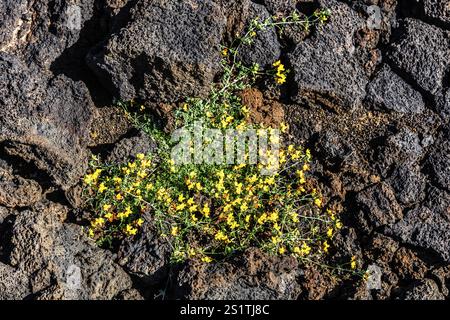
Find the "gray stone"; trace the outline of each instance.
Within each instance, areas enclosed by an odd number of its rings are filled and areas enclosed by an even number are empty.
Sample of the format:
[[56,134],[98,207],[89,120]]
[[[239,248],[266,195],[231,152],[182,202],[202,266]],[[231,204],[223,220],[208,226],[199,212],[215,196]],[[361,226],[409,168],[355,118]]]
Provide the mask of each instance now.
[[405,243],[424,248],[432,251],[440,255],[443,260],[450,262],[450,222],[445,217],[450,206],[450,194],[433,189],[429,196],[431,203],[409,211],[402,220],[396,223],[392,228],[388,228],[386,232],[399,238]]
[[25,160],[34,162],[38,168],[47,172],[53,179],[55,183],[63,188],[67,188],[76,183],[85,171],[87,164],[87,157],[88,153],[86,149],[94,107],[86,87],[80,82],[75,82],[62,75],[55,78],[49,78],[41,70],[34,67],[28,68],[14,56],[0,52],[0,141],[4,143],[9,154],[18,156]]
[[264,254],[258,250],[250,249],[241,258],[237,257],[233,261],[220,264],[212,265],[201,263],[189,263],[178,275],[175,290],[175,297],[186,299],[217,299],[221,300],[225,299],[236,300],[292,300],[297,298],[301,291],[297,278],[299,275],[298,263],[294,257],[285,257],[281,258]]
[[295,100],[300,101],[305,97],[315,99],[317,95],[322,99],[328,100],[330,104],[337,104],[346,108],[350,108],[360,105],[365,95],[365,87],[368,82],[368,78],[355,55],[356,51],[353,41],[356,32],[364,26],[364,20],[346,4],[331,0],[329,1],[321,1],[324,7],[328,7],[333,13],[333,18],[309,38],[298,44],[293,52],[288,55],[289,61],[293,68],[295,83],[298,92]]
[[147,154],[156,149],[156,143],[150,139],[148,135],[141,131],[136,135],[132,137],[125,138],[116,143],[113,149],[109,154],[106,160],[109,163],[125,163],[131,160],[135,159],[136,155],[139,153]]
[[445,300],[445,296],[441,293],[438,286],[434,280],[428,279],[424,279],[415,283],[408,288],[403,293],[401,298],[405,300]]
[[126,239],[120,246],[118,254],[118,263],[126,269],[130,273],[138,277],[146,285],[155,285],[159,283],[168,276],[170,267],[169,262],[172,250],[169,242],[161,237],[155,228],[150,227],[150,219],[146,218],[142,229],[137,236],[132,239]]
[[[11,245],[12,249],[8,257],[10,264],[28,277],[33,293],[37,294],[41,293],[49,298],[56,297],[63,299],[111,299],[124,290],[130,289],[132,285],[131,279],[120,267],[113,262],[112,254],[97,247],[95,243],[87,238],[81,227],[61,222],[66,218],[67,208],[53,203],[42,203],[29,210],[23,211],[17,217],[12,228]],[[49,291],[51,285],[55,286]]]
[[447,144],[440,144],[439,148],[437,148],[431,153],[427,162],[429,168],[431,172],[430,173],[433,180],[441,187],[449,191],[450,191],[450,146],[447,142]]
[[389,180],[391,185],[395,191],[396,197],[400,203],[407,206],[421,201],[425,195],[425,179],[424,175],[420,172],[420,168],[418,166],[414,166],[398,165],[394,170]]
[[24,207],[32,205],[42,199],[42,188],[36,181],[23,178],[13,174],[11,167],[6,165],[0,160],[0,205],[12,208],[17,207]]
[[423,0],[423,4],[425,16],[439,21],[445,23],[450,23],[450,1],[448,0]]
[[[276,31],[273,27],[266,30],[258,32],[252,45],[241,47],[240,51],[239,58],[245,65],[249,65],[256,63],[264,67],[269,66],[279,58],[281,54],[281,50]],[[246,26],[250,23],[252,19],[257,18],[262,21],[271,16],[264,6],[249,1],[248,10],[246,13]],[[248,1],[243,1],[243,6]]]
[[394,192],[390,186],[383,182],[378,184],[371,186],[357,194],[356,198],[356,202],[359,208],[362,210],[372,226],[377,228],[381,226],[392,225],[401,219],[403,216],[401,208],[396,200]]
[[379,109],[386,109],[390,111],[405,113],[420,113],[424,110],[425,106],[424,102],[420,93],[416,91],[400,77],[392,71],[389,66],[385,65],[378,73],[374,79],[370,83],[367,88],[367,101],[375,107]]
[[191,96],[195,96],[208,92],[213,79],[220,67],[220,45],[227,21],[219,6],[210,0],[204,1],[197,0],[185,2],[158,0],[138,0],[131,11],[131,17],[129,23],[117,33],[112,35],[105,45],[93,51],[89,57],[91,67],[106,87],[115,95],[125,101],[135,98],[155,102],[173,102]]
[[28,284],[28,280],[25,274],[22,273],[22,272],[0,262],[0,300],[19,300],[23,299],[28,296],[31,292]]
[[422,159],[425,151],[422,142],[417,133],[408,128],[403,128],[398,132],[388,137],[383,145],[379,149],[379,153],[377,157],[377,162],[374,164],[380,169],[382,176],[387,176],[390,171],[396,166],[400,164],[410,166],[415,164]]
[[392,49],[388,57],[395,67],[406,73],[420,87],[433,95],[439,92],[444,86],[444,81],[450,62],[448,58],[450,55],[450,42],[448,37],[445,32],[436,27],[417,20],[408,18],[404,20],[403,25],[404,32],[397,31],[398,34],[392,45]]
[[17,0],[4,0],[0,6],[0,51],[14,53],[23,58],[29,64],[33,64],[48,69],[53,61],[62,54],[64,50],[76,43],[80,37],[80,33],[86,22],[90,20],[94,13],[95,0],[78,0],[74,2],[62,0],[57,0],[53,1],[47,0],[41,1]]

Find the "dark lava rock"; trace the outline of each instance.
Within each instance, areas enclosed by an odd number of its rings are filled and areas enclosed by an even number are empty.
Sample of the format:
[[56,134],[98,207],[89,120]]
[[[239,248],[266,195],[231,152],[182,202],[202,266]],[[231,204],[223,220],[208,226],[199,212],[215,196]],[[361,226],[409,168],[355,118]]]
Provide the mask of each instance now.
[[397,37],[394,37],[394,42],[392,45],[392,50],[388,56],[393,66],[405,73],[419,86],[424,90],[434,95],[440,91],[444,85],[444,81],[450,62],[448,58],[450,55],[450,42],[449,38],[444,31],[436,27],[417,20],[408,18],[404,20],[402,28],[397,31]]
[[10,266],[4,264],[0,262],[0,300],[20,300],[26,298],[31,292],[28,283],[28,278],[21,270],[17,270]]
[[394,192],[390,186],[383,182],[378,184],[371,186],[357,194],[356,198],[356,202],[359,208],[364,212],[366,219],[370,222],[371,226],[376,227],[376,228],[381,226],[392,225],[399,220],[402,219],[402,210],[396,200]]
[[315,149],[320,155],[327,165],[332,166],[339,165],[343,163],[352,153],[353,149],[349,141],[342,139],[344,138],[335,132],[330,130],[326,130],[321,133]]
[[400,298],[404,300],[445,300],[445,296],[441,293],[438,286],[434,280],[428,279],[424,279],[414,283],[409,287],[402,293]]
[[321,1],[322,6],[329,8],[333,13],[332,17],[329,22],[309,38],[298,44],[293,52],[287,56],[293,69],[295,82],[298,92],[295,100],[300,101],[305,97],[314,99],[318,96],[332,104],[337,104],[347,108],[351,108],[360,105],[365,95],[365,89],[368,79],[363,68],[358,61],[355,54],[356,50],[354,42],[354,36],[365,24],[361,17],[347,5],[333,0]]
[[41,200],[43,196],[41,186],[36,181],[23,178],[13,174],[12,168],[4,163],[0,158],[0,205],[3,206],[12,208],[17,207],[24,207],[29,206]]
[[445,119],[449,119],[450,117],[450,89],[444,90],[445,90],[436,95],[435,99],[436,107],[437,110],[444,120]]
[[[276,31],[273,27],[264,31],[260,31],[255,38],[253,44],[249,46],[243,46],[240,51],[239,58],[244,64],[249,65],[256,63],[264,67],[270,65],[278,59],[281,54],[281,50]],[[248,9],[244,9],[247,17],[246,26],[250,23],[253,18],[258,17],[260,22],[270,17],[269,13],[264,6],[248,1],[243,1],[241,6],[245,6],[245,4],[249,2]]]
[[385,141],[383,145],[378,148],[377,162],[375,164],[379,169],[382,175],[386,177],[394,167],[400,164],[409,166],[418,162],[423,156],[425,151],[423,144],[418,134],[408,128],[402,128],[400,131],[388,137]]
[[428,162],[428,166],[431,172],[431,176],[434,181],[441,187],[449,191],[450,191],[450,145],[447,144],[447,148],[443,147],[442,143],[435,151],[431,153],[429,158],[427,162]]
[[120,246],[118,254],[118,263],[130,273],[137,277],[147,286],[157,285],[168,276],[169,270],[169,261],[172,249],[168,241],[162,238],[155,229],[151,227],[147,218],[146,221],[138,235],[132,239],[127,239]]
[[11,266],[28,276],[31,291],[38,296],[41,292],[49,299],[112,299],[121,292],[132,287],[131,279],[118,265],[113,262],[113,257],[111,253],[100,249],[92,240],[88,239],[80,226],[68,224],[61,222],[66,219],[67,208],[57,204],[47,202],[36,205],[32,209],[24,211],[17,215],[12,228],[11,249],[7,259]]
[[131,11],[131,15],[129,23],[117,33],[112,35],[105,45],[92,52],[89,59],[90,65],[99,78],[112,93],[121,99],[126,101],[135,98],[146,101],[161,102],[173,102],[189,96],[196,96],[207,92],[214,77],[220,67],[220,45],[227,21],[220,7],[210,0],[202,1],[197,0],[186,2],[158,0],[142,0],[136,2]]
[[125,163],[129,161],[134,159],[138,153],[148,154],[153,150],[155,150],[156,146],[155,142],[150,139],[148,135],[141,131],[137,135],[127,138],[125,138],[116,143],[113,149],[109,154],[106,160],[109,163]]
[[0,142],[4,142],[8,154],[19,156],[25,160],[34,162],[38,168],[45,171],[53,178],[55,183],[65,189],[76,183],[85,171],[87,164],[87,152],[85,148],[88,142],[89,133],[94,107],[84,83],[72,81],[63,75],[50,79],[34,67],[29,69],[15,57],[0,52]]
[[425,16],[429,18],[435,19],[439,21],[444,23],[448,23],[448,27],[450,24],[450,1],[446,0],[423,0],[423,5]]
[[423,279],[426,274],[428,269],[426,264],[422,260],[418,258],[417,254],[412,250],[401,247],[395,254],[392,264],[393,269],[396,270],[398,275],[403,279]]
[[424,102],[420,93],[416,91],[399,76],[393,72],[389,66],[385,65],[367,87],[367,101],[375,107],[379,109],[384,109],[397,112],[406,113],[420,113],[424,110],[425,106]]
[[0,5],[0,51],[9,52],[14,52],[19,55],[29,64],[34,64],[40,67],[49,68],[51,63],[62,54],[65,49],[73,45],[79,40],[81,31],[87,21],[91,19],[94,13],[95,0],[81,0],[74,2],[62,0],[56,0],[52,1],[48,0],[39,1],[19,0],[4,0]]
[[390,176],[389,181],[396,193],[396,197],[401,204],[408,206],[415,203],[422,201],[425,195],[425,176],[420,172],[420,168],[416,166],[398,165],[394,170],[391,177]]
[[445,261],[450,262],[450,222],[448,218],[448,214],[450,206],[450,195],[441,191],[433,189],[430,194],[430,203],[412,210],[408,211],[404,218],[391,227],[386,230],[387,234],[393,235],[399,238],[405,243],[431,250],[439,255]]
[[179,298],[188,299],[209,299],[252,300],[258,299],[262,300],[289,300],[296,299],[300,293],[300,285],[296,282],[299,275],[298,263],[294,257],[283,257],[283,258],[267,255],[258,250],[250,249],[242,257],[237,257],[232,261],[220,264],[190,263],[178,274],[175,290],[175,296]]

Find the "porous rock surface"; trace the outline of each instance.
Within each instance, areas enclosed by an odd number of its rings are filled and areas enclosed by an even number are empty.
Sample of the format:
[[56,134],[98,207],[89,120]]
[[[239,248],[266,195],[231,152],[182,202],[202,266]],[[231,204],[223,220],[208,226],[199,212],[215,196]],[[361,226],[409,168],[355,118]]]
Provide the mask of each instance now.
[[[339,1],[333,0],[232,1],[218,0],[111,0],[105,1],[83,0],[3,0],[0,4],[0,299],[151,299],[156,297],[190,299],[448,299],[450,278],[450,87],[450,52],[449,1],[425,0],[418,1],[376,0]],[[219,73],[220,45],[228,43],[253,17],[285,14],[294,9],[307,14],[320,7],[330,8],[331,16],[327,23],[308,32],[294,27],[286,28],[282,36],[271,29],[259,35],[251,48],[244,48],[240,57],[244,62],[270,66],[278,58],[291,70],[287,83],[280,91],[260,87],[263,110],[282,106],[294,141],[311,147],[314,159],[312,176],[320,181],[326,205],[342,207],[344,227],[333,241],[344,259],[356,255],[364,268],[373,272],[366,284],[354,279],[342,285],[325,273],[303,267],[289,257],[271,257],[253,248],[223,263],[171,265],[169,259],[170,246],[158,236],[147,217],[143,233],[119,245],[113,253],[99,248],[88,238],[82,227],[84,214],[76,194],[91,152],[100,153],[110,162],[121,163],[129,160],[135,153],[151,151],[154,145],[143,133],[133,130],[123,115],[112,107],[112,99],[128,100],[133,98],[156,106],[171,105],[189,96],[204,96]]]

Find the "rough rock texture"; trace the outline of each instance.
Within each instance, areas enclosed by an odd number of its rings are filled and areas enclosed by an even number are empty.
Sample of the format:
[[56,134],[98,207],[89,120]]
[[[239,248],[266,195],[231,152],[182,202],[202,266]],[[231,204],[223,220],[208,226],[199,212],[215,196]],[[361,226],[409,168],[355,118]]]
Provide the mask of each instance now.
[[404,30],[398,30],[392,46],[392,51],[389,57],[391,64],[409,76],[414,83],[427,92],[434,95],[442,89],[445,84],[444,81],[450,63],[448,58],[450,54],[450,41],[446,32],[436,27],[414,19],[405,19],[402,26]]
[[118,263],[122,266],[129,272],[138,277],[147,285],[155,285],[159,283],[167,277],[169,273],[169,260],[171,249],[168,243],[158,235],[157,231],[153,228],[149,227],[150,223],[147,218],[147,221],[144,227],[137,237],[138,238],[126,240],[120,247],[118,255]]
[[295,49],[289,56],[289,61],[293,68],[295,83],[298,93],[296,99],[299,102],[304,95],[312,98],[316,96],[347,108],[355,107],[361,103],[365,95],[365,89],[368,79],[363,69],[355,55],[356,51],[354,39],[356,33],[363,28],[364,22],[358,15],[345,4],[332,0],[328,1],[322,1],[325,6],[335,13],[329,24],[318,30],[316,34],[297,45]]
[[450,2],[447,0],[423,0],[423,4],[424,12],[426,17],[438,20],[438,21],[450,24]]
[[129,138],[125,138],[121,140],[117,143],[112,151],[108,154],[107,162],[112,163],[124,163],[129,161],[133,159],[138,153],[142,153],[146,154],[150,153],[156,146],[154,142],[143,132],[137,132],[139,133]]
[[421,113],[425,106],[424,102],[419,92],[416,91],[399,76],[392,71],[388,66],[384,66],[370,83],[367,88],[367,98],[369,103],[379,108],[404,113]]
[[19,300],[27,297],[30,293],[28,282],[28,277],[22,271],[14,269],[13,267],[4,264],[0,262],[0,300]]
[[4,142],[8,153],[19,156],[28,161],[34,162],[39,169],[46,171],[53,178],[55,183],[65,188],[75,183],[85,171],[87,162],[85,160],[87,153],[85,149],[90,128],[90,123],[93,112],[93,104],[86,88],[83,83],[73,81],[62,75],[55,78],[48,78],[34,67],[27,67],[13,55],[0,53],[0,143]]
[[20,176],[17,176],[13,174],[12,168],[0,159],[0,206],[11,207],[9,208],[21,207],[25,207],[33,204],[42,199],[42,188],[36,181],[25,179]]
[[88,239],[79,226],[63,223],[68,210],[60,205],[49,203],[41,203],[32,209],[19,213],[12,227],[10,242],[12,249],[7,258],[8,263],[23,274],[27,276],[29,281],[29,288],[34,295],[39,295],[43,290],[48,298],[69,299],[111,299],[124,290],[131,288],[132,284],[127,274],[117,265],[113,262],[111,254],[98,248]]
[[242,299],[246,300],[253,299],[279,300],[277,299],[291,300],[296,299],[300,293],[301,289],[296,279],[299,275],[298,265],[295,260],[289,257],[281,258],[274,258],[261,253],[259,250],[249,250],[241,257],[230,262],[210,266],[203,264],[192,263],[187,265],[178,275],[175,290],[175,297],[186,299],[217,299],[221,300],[226,299],[235,300]]
[[[445,261],[450,262],[450,223],[446,217],[447,212],[437,211],[440,209],[435,207],[430,208],[425,206],[411,210],[407,213],[402,221],[397,222],[389,233],[400,238],[403,242],[425,248],[430,249],[440,255]],[[442,193],[436,191],[431,195],[434,197],[444,196],[448,203],[448,194]]]
[[112,92],[123,100],[129,100],[136,98],[146,101],[172,102],[182,99],[187,96],[199,95],[209,89],[209,84],[218,70],[218,66],[221,36],[226,26],[226,17],[220,12],[220,7],[210,0],[206,1],[176,2],[171,1],[138,1],[132,10],[130,20],[125,28],[111,37],[105,45],[91,53],[90,64],[101,80]]
[[368,188],[357,195],[356,201],[359,205],[371,224],[377,227],[388,225],[391,225],[402,218],[402,213],[401,208],[396,201],[394,192],[387,184],[381,183]]
[[64,50],[74,44],[79,38],[85,23],[92,18],[94,10],[94,4],[95,0],[82,0],[74,2],[59,0],[54,1],[6,0],[0,6],[0,41],[0,52],[16,52],[29,64],[33,64],[43,67],[49,67],[52,62],[62,54]]
[[412,285],[406,291],[403,295],[401,299],[408,300],[444,300],[445,296],[441,293],[437,284],[433,280],[429,279],[424,279]]

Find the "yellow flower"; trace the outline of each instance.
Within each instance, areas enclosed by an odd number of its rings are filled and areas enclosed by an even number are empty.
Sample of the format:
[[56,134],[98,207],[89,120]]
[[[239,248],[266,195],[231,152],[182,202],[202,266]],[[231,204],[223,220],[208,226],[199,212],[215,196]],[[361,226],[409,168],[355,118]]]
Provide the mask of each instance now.
[[336,225],[335,225],[337,229],[341,229],[343,225],[342,224],[340,220],[339,219],[336,221]]
[[176,211],[181,211],[185,209],[186,208],[186,204],[182,203],[183,204],[178,204],[176,207]]
[[92,175],[93,180],[97,180],[99,177],[102,171],[102,169],[97,169]]
[[113,219],[113,214],[110,212],[109,212],[103,216],[110,221],[114,220]]
[[136,158],[140,160],[143,160],[145,157],[146,156],[142,153],[140,153],[136,155]]
[[198,218],[194,215],[196,214],[191,214],[191,219],[193,222],[197,222],[198,220]]
[[136,224],[139,226],[142,226],[144,222],[145,221],[141,218],[140,218],[136,220]]
[[129,224],[126,227],[126,228],[125,232],[129,235],[131,236],[136,235],[136,234],[138,230]]
[[90,228],[89,231],[89,237],[94,237],[95,234],[93,229]]
[[320,208],[322,205],[322,200],[319,198],[317,198],[314,200],[314,204],[318,207]]
[[205,217],[209,217],[210,215],[210,207],[209,209],[208,205],[205,204],[202,210],[202,212]]
[[229,55],[228,54],[229,49],[228,48],[224,48],[222,51],[222,55],[225,56]]
[[325,253],[329,253],[328,252],[330,246],[326,240],[323,244],[323,250]]
[[109,204],[105,204],[104,206],[103,204],[103,209],[104,211],[108,211],[112,206]]
[[219,241],[226,241],[224,242],[228,241],[228,236],[223,233],[222,231],[218,231],[215,236],[215,239]]
[[103,226],[105,222],[104,218],[99,217],[101,218],[97,218],[90,224],[94,227],[101,226]]
[[281,240],[279,237],[273,236],[271,239],[271,240],[273,244],[277,244],[282,241]]
[[352,256],[351,259],[350,266],[352,270],[356,269],[357,265],[356,256]]
[[285,253],[286,251],[287,250],[283,247],[280,247],[278,251],[279,251],[279,255],[280,253],[281,255]]
[[197,205],[193,205],[189,207],[189,212],[191,212],[192,213],[197,211],[198,210],[198,206]]
[[185,198],[183,194],[180,194],[178,197],[178,201],[181,203],[182,202],[186,199]]
[[186,103],[184,103],[182,107],[183,111],[188,112],[189,108],[188,109],[188,104]]
[[327,233],[327,235],[330,239],[333,235],[333,230],[334,232],[333,228],[328,228]]
[[282,122],[280,125],[280,130],[282,133],[286,133],[289,128],[289,125],[285,124],[287,123]]
[[99,185],[98,192],[101,193],[103,193],[106,189],[107,191],[107,188],[103,182]]
[[259,222],[257,223],[262,225],[266,222],[267,216],[267,215],[268,214],[264,213],[258,218],[257,222]]
[[116,184],[121,184],[122,182],[122,178],[118,177],[114,177],[113,180]]
[[116,195],[116,200],[120,201],[123,200],[123,197],[120,193]]
[[90,174],[89,174],[85,176],[84,179],[84,183],[89,185],[92,184],[92,183],[94,180],[92,175]]
[[195,249],[192,248],[191,247],[188,251],[189,256],[192,257],[196,255]]
[[179,230],[178,226],[173,226],[175,227],[172,227],[171,231],[171,235],[174,236],[176,236],[177,235]]
[[210,257],[206,256],[202,258],[201,261],[207,263],[211,263],[213,261]]

